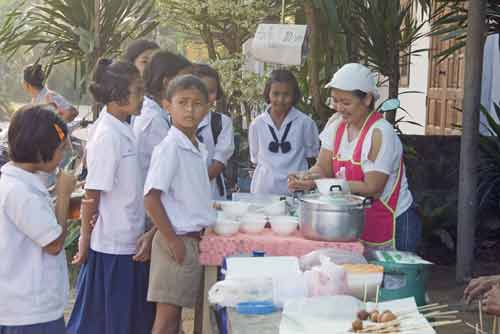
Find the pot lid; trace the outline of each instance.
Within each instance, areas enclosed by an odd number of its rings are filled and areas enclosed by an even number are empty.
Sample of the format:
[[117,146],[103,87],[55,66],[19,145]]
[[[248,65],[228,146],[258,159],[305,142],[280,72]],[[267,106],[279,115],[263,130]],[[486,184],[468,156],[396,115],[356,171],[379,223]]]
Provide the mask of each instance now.
[[318,193],[313,194],[305,195],[301,200],[307,203],[319,206],[326,209],[338,209],[359,208],[366,207],[370,206],[371,202],[369,199],[360,196],[349,194],[340,194],[322,195]]

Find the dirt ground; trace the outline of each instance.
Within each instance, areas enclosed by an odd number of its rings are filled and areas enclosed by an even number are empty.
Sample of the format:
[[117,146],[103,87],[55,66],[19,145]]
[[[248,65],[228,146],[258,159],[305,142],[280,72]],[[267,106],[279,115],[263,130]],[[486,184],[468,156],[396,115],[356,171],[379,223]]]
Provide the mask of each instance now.
[[[462,298],[463,292],[465,285],[456,283],[455,278],[455,267],[451,265],[449,266],[442,266],[436,265],[432,267],[428,283],[427,289],[431,303],[435,303],[448,304],[450,309],[461,311],[458,317],[472,324],[480,323],[476,304],[468,306],[463,303]],[[490,275],[500,273],[500,262],[494,263],[481,263],[475,270],[476,275]],[[474,330],[468,328],[463,325],[455,325],[437,329],[439,334],[459,334],[474,333]],[[194,314],[193,310],[187,309],[183,311],[183,329],[185,334],[189,334],[193,333],[193,324]],[[491,317],[484,315],[484,321],[485,331],[489,331],[492,321]],[[67,315],[69,314],[72,304],[67,309]]]

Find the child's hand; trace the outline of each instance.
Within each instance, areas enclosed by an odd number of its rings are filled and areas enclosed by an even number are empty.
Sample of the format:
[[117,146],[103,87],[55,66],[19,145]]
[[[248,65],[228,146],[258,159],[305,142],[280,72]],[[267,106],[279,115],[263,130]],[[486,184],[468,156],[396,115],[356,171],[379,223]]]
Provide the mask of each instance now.
[[137,242],[136,253],[133,257],[134,262],[135,261],[142,262],[146,262],[150,260],[151,254],[152,242],[154,234],[150,231],[145,233],[139,238]]
[[175,238],[168,241],[168,246],[170,250],[174,256],[174,261],[178,263],[180,265],[182,265],[184,261],[186,253],[185,246],[183,241],[179,236]]
[[70,197],[75,188],[76,182],[76,177],[73,175],[69,173],[62,171],[61,170],[57,177],[57,181],[55,187],[56,192],[57,196]]
[[77,265],[83,265],[86,261],[88,255],[89,243],[91,243],[83,238],[79,239],[78,247],[78,251],[74,256],[72,260],[72,264]]

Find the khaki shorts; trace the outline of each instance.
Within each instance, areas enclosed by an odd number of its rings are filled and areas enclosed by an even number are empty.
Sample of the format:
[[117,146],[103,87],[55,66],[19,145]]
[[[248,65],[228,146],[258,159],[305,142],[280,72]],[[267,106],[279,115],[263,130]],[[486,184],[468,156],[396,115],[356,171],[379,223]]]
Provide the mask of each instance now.
[[199,240],[189,237],[181,237],[184,242],[186,253],[183,265],[180,265],[175,261],[166,241],[164,237],[158,232],[154,235],[152,249],[148,295],[148,301],[169,304],[191,308],[195,305],[200,290],[202,278],[202,267],[199,262]]

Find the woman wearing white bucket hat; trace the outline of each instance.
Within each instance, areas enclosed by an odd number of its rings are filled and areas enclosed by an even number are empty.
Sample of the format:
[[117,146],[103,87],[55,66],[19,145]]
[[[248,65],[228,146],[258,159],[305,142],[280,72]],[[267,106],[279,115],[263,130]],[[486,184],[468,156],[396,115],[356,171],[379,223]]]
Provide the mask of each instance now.
[[[421,233],[421,222],[416,212],[412,197],[408,187],[403,160],[403,147],[391,124],[384,120],[381,114],[373,109],[379,95],[374,74],[364,65],[353,63],[345,65],[336,72],[325,88],[331,88],[332,107],[341,115],[328,124],[320,135],[322,146],[316,165],[310,171],[319,173],[324,177],[345,179],[344,186],[353,193],[375,199],[371,208],[366,210],[366,219],[362,239],[369,248],[395,249],[415,252]],[[298,181],[292,178],[289,182],[289,189],[294,190],[310,190],[315,184],[311,181]]]

